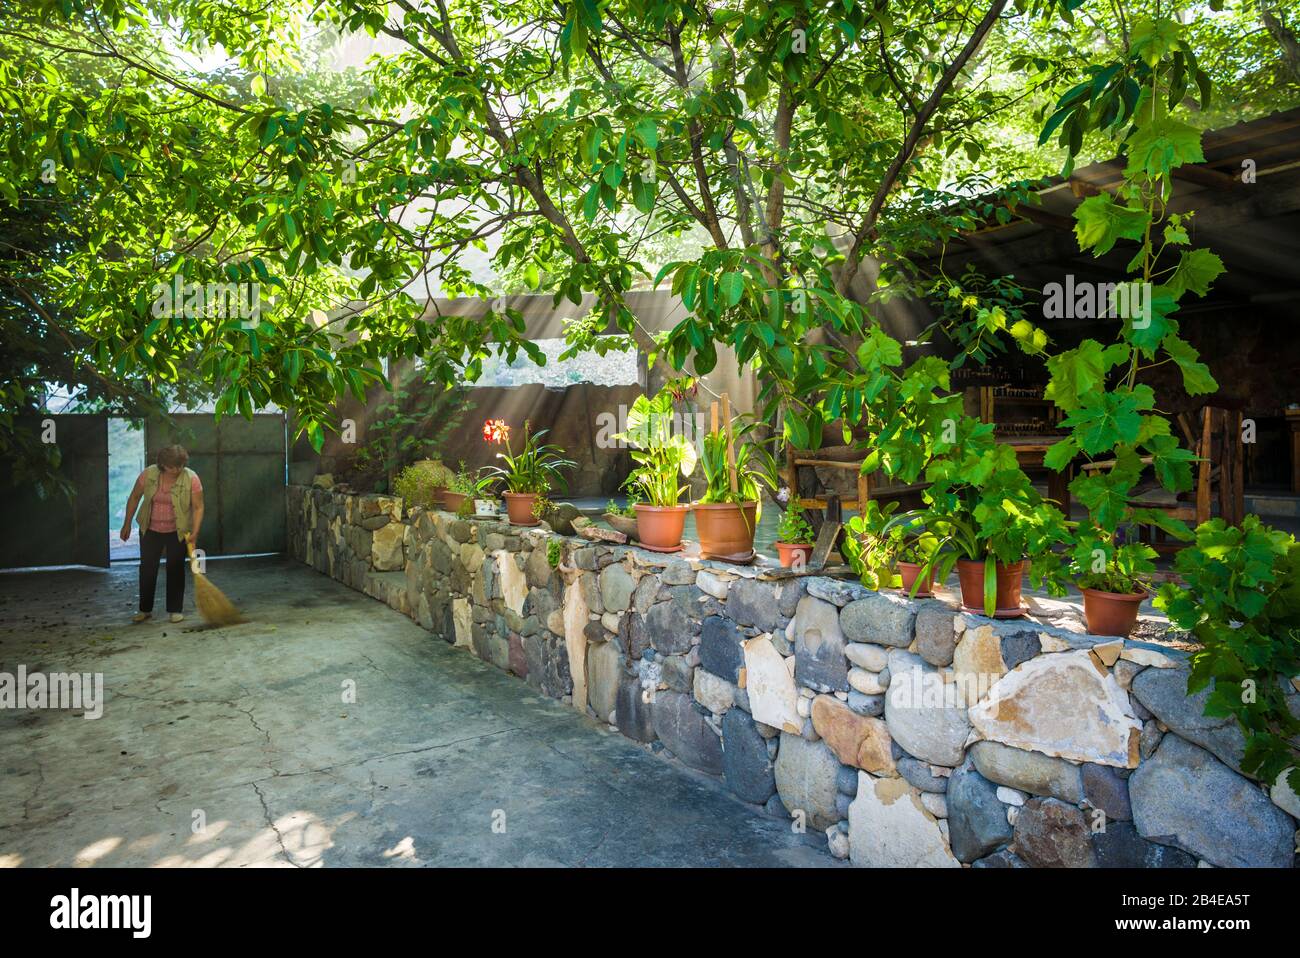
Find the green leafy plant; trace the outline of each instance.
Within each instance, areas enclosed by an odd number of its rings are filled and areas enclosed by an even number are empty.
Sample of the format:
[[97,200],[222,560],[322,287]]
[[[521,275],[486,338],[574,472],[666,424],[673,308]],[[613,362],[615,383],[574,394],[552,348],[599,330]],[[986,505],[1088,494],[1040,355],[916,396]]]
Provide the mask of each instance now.
[[[761,486],[775,492],[778,487],[776,468],[771,454],[757,441],[746,438],[751,435],[758,425],[752,421],[745,421],[733,434],[734,466],[729,466],[727,456],[727,440],[725,428],[705,434],[699,460],[706,482],[705,490],[698,500],[701,504],[718,503],[741,503],[756,501],[761,515]],[[733,473],[735,478],[735,490],[731,481]]]
[[561,542],[557,539],[552,539],[548,542],[547,549],[547,557],[548,565],[553,569],[558,568],[563,558],[563,548]]
[[408,508],[414,506],[428,509],[433,507],[436,490],[447,487],[451,475],[449,471],[439,463],[432,461],[423,461],[406,466],[399,474],[394,483],[393,493],[401,498]]
[[448,487],[449,491],[472,498],[477,497],[486,492],[489,493],[498,480],[497,476],[487,475],[482,475],[482,470],[470,471],[463,460],[458,465],[458,469],[448,481]]
[[634,509],[636,502],[640,500],[633,495],[629,493],[627,506],[621,506],[614,500],[610,498],[605,507],[604,512],[611,515],[620,516],[627,518],[635,518],[636,513]]
[[812,544],[815,538],[814,530],[793,495],[780,518],[777,530],[777,540],[784,543],[795,544]]
[[922,588],[927,580],[925,568],[931,568],[940,544],[939,539],[922,525],[922,515],[919,511],[895,516],[898,502],[890,502],[884,505],[875,500],[868,500],[865,509],[847,522],[843,550],[846,558],[863,584],[875,590],[900,586],[902,580],[897,570],[898,562],[907,562],[922,566],[922,572],[917,577],[911,590],[913,595]]
[[624,483],[624,487],[651,506],[663,507],[676,506],[687,487],[680,480],[691,475],[695,468],[697,459],[695,447],[689,439],[679,431],[674,431],[675,416],[673,407],[674,391],[664,387],[652,398],[638,395],[629,411],[626,430],[614,437],[631,446],[631,457],[637,464]]
[[1155,570],[1154,560],[1159,554],[1148,544],[1137,542],[1117,544],[1112,539],[1102,538],[1090,540],[1076,536],[1074,553],[1069,571],[1079,587],[1117,594],[1131,595],[1151,590],[1151,577]]
[[1196,694],[1214,682],[1204,714],[1214,717],[1234,716],[1247,737],[1242,769],[1270,785],[1289,767],[1287,782],[1300,795],[1300,751],[1293,742],[1300,733],[1300,722],[1288,707],[1285,691],[1292,678],[1300,674],[1300,545],[1292,535],[1266,526],[1257,516],[1247,515],[1238,529],[1217,518],[1197,526],[1194,546],[1181,550],[1174,564],[1183,584],[1165,583],[1156,601],[1177,627],[1189,631],[1202,645],[1192,656],[1187,694]]
[[487,467],[487,474],[503,482],[509,491],[515,493],[546,493],[556,486],[563,488],[565,484],[561,471],[577,466],[574,461],[564,458],[558,446],[541,443],[548,430],[531,433],[531,423],[525,420],[523,445],[517,454],[512,451],[510,443],[510,431],[502,419],[485,422],[484,436],[487,441],[506,445],[506,452],[496,454],[506,465]]

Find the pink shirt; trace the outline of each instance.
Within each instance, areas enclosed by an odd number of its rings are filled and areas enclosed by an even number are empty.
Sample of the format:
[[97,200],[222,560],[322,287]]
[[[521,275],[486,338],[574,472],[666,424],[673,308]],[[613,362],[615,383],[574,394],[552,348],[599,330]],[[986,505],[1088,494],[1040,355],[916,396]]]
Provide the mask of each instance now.
[[[176,533],[176,527],[174,509],[171,497],[171,491],[174,481],[165,474],[160,473],[158,485],[151,507],[149,530],[161,533]],[[192,473],[191,496],[201,493],[201,484],[197,473]]]

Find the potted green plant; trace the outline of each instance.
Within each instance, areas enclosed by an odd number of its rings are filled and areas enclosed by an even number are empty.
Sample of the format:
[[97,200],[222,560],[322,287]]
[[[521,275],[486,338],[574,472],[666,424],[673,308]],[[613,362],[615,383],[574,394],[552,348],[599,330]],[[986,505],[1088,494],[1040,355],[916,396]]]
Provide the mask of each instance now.
[[922,526],[920,512],[894,516],[898,503],[893,501],[882,506],[877,500],[869,500],[862,512],[847,522],[844,549],[845,557],[854,568],[863,583],[876,590],[891,587],[898,588],[912,597],[930,597],[933,593],[934,561],[939,545],[939,538]]
[[926,473],[932,484],[925,494],[928,507],[898,516],[891,522],[924,528],[935,537],[929,558],[919,574],[941,583],[956,566],[963,606],[968,612],[1001,618],[1014,618],[1026,614],[1021,599],[1022,582],[1027,566],[1033,582],[1058,595],[1065,592],[1060,558],[1054,547],[1070,540],[1065,520],[1056,506],[1042,499],[1018,464],[1014,448],[992,441],[988,424],[975,424],[969,440],[931,462]]
[[755,426],[751,422],[734,433],[724,404],[723,427],[705,434],[699,459],[706,481],[705,492],[691,505],[702,557],[742,563],[753,559],[753,543],[758,519],[761,514],[760,481],[774,489],[773,476],[769,453],[756,443],[742,439]]
[[637,525],[637,517],[633,498],[630,494],[627,506],[621,506],[613,500],[609,500],[604,510],[603,517],[612,528],[631,538],[636,537]]
[[495,479],[504,482],[506,489],[502,494],[505,501],[510,524],[521,526],[535,526],[541,522],[537,512],[538,501],[557,484],[564,486],[561,470],[574,467],[576,463],[563,457],[558,446],[540,443],[549,430],[531,431],[531,423],[525,420],[523,445],[518,453],[513,452],[510,441],[510,429],[504,419],[486,420],[483,430],[483,439],[494,444],[504,444],[507,451],[496,456],[505,463],[504,467],[488,467],[487,473]]
[[680,551],[685,519],[690,507],[679,502],[687,487],[680,481],[694,472],[697,456],[693,444],[679,431],[674,431],[673,389],[663,388],[652,398],[638,395],[629,412],[626,429],[615,437],[631,446],[631,458],[638,464],[623,484],[635,498],[636,538],[642,547],[653,551],[670,553]]
[[1151,546],[1141,542],[1116,544],[1113,537],[1104,533],[1093,536],[1078,536],[1070,569],[1076,584],[1083,595],[1084,617],[1089,632],[1098,635],[1128,637],[1135,627],[1140,604],[1151,595],[1150,584],[1157,553]]
[[474,472],[469,472],[463,459],[459,464],[457,470],[448,481],[447,490],[443,495],[444,506],[448,511],[456,513],[467,499],[473,499],[491,486],[492,479],[483,477]]
[[789,501],[778,523],[776,548],[781,565],[786,568],[804,568],[813,551],[815,537],[813,528],[805,516],[804,510],[799,506],[797,494],[791,493]]
[[403,500],[404,508],[409,509],[415,507],[426,509],[436,508],[440,503],[442,491],[445,486],[447,470],[436,460],[422,460],[404,467],[395,479],[393,486],[394,494]]

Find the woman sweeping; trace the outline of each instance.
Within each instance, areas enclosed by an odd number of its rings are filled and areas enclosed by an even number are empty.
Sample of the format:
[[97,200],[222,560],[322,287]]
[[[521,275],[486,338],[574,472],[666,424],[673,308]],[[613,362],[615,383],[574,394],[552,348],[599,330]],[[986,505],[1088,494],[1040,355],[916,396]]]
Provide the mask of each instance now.
[[160,558],[166,555],[166,607],[172,623],[183,621],[187,545],[193,549],[203,520],[204,504],[202,486],[196,473],[188,468],[188,452],[181,445],[170,445],[159,450],[156,465],[148,466],[137,478],[126,507],[127,520],[120,532],[122,541],[129,539],[131,518],[134,512],[140,529],[140,596],[139,611],[131,621],[138,623],[151,619],[153,611]]

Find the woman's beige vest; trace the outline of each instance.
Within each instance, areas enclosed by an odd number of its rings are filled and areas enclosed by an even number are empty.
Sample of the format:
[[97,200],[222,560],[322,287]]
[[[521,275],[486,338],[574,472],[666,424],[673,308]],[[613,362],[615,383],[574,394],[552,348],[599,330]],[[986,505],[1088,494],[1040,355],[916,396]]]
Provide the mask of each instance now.
[[[183,538],[191,529],[191,499],[194,473],[186,466],[172,485],[170,492],[175,518],[178,537]],[[150,465],[144,472],[145,482],[142,500],[137,515],[137,522],[142,533],[150,528],[153,498],[158,489],[161,472],[157,465]]]

